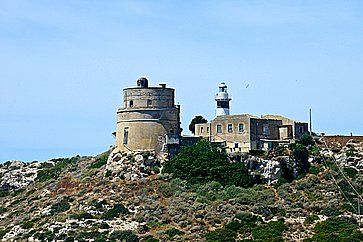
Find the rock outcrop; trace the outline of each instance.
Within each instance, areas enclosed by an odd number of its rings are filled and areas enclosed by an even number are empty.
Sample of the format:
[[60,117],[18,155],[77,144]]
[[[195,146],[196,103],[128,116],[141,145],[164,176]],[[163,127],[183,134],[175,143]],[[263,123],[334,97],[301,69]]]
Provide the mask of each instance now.
[[151,175],[159,174],[162,168],[163,163],[167,160],[166,157],[157,156],[155,152],[111,152],[106,164],[105,175],[110,176],[116,177],[127,180],[133,180],[133,181],[150,176]]
[[41,163],[37,162],[28,163],[19,161],[9,161],[1,165],[0,172],[0,190],[6,190],[23,188],[34,182],[37,176],[38,171],[41,167]]

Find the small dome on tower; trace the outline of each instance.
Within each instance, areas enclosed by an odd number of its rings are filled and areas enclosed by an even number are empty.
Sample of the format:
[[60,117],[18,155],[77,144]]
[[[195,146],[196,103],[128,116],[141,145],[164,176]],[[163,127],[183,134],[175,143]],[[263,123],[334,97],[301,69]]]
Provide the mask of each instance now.
[[219,86],[219,92],[225,92],[226,94],[227,90],[227,84],[226,86],[225,82],[221,82],[221,84],[219,84],[218,88]]
[[137,86],[143,88],[148,88],[148,79],[145,77],[140,77],[137,81]]
[[219,88],[226,88],[227,87],[225,83],[226,82],[221,82],[221,84],[219,84]]

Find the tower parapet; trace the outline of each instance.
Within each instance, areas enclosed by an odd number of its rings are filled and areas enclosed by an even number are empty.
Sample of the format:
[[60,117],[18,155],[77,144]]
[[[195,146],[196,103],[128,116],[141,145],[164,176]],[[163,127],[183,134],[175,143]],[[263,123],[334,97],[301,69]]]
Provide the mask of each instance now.
[[219,91],[216,95],[215,97],[215,101],[217,102],[216,116],[230,115],[230,103],[231,99],[230,96],[227,91],[227,86],[223,81],[219,86]]

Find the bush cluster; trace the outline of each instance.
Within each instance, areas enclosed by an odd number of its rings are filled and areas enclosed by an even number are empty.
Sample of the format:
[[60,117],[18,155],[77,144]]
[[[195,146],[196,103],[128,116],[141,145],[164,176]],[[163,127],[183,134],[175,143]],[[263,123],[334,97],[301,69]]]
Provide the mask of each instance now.
[[21,224],[21,228],[25,229],[29,229],[33,227],[34,226],[34,222],[32,221],[23,221]]
[[179,178],[195,184],[198,183],[205,183],[213,181],[217,181],[223,185],[233,185],[247,187],[252,185],[252,180],[245,165],[239,162],[235,163],[231,163],[228,159],[227,154],[211,144],[208,141],[202,140],[191,146],[184,146],[179,154],[178,154],[171,160],[165,164],[163,172],[172,174],[174,178]]
[[75,156],[77,157],[68,158],[64,158],[56,159],[50,160],[56,163],[55,164],[55,165],[38,171],[36,180],[41,182],[46,181],[50,179],[54,179],[58,177],[62,172],[64,169],[70,165],[74,166],[79,160],[79,156]]
[[312,224],[317,220],[320,218],[316,215],[314,214],[312,215],[310,215],[305,218],[304,224],[307,225]]
[[359,227],[356,220],[352,218],[344,217],[332,217],[328,219],[315,225],[314,230],[315,233],[313,237],[305,240],[306,242],[325,241],[349,241],[353,242],[357,241],[363,241],[363,233],[359,231]]
[[129,213],[129,210],[121,204],[115,204],[113,208],[108,210],[106,213],[104,213],[102,217],[105,219],[111,220],[112,219],[117,217],[122,214],[123,215]]
[[55,214],[67,211],[70,209],[70,206],[68,198],[63,198],[62,200],[56,203],[51,206],[51,214]]
[[102,154],[97,157],[96,156],[96,161],[91,164],[89,168],[93,169],[97,169],[100,168],[106,164],[107,162],[108,157],[110,152],[106,152]]
[[174,237],[178,235],[182,235],[185,233],[175,228],[172,228],[170,229],[165,232],[170,238]]
[[71,214],[70,217],[71,218],[79,220],[86,219],[92,219],[93,217],[92,215],[86,212],[81,212],[83,213],[75,214]]
[[113,231],[109,237],[109,241],[115,241],[132,242],[138,242],[139,240],[139,238],[131,231]]
[[254,239],[258,241],[269,241],[267,240],[276,241],[284,241],[282,236],[286,228],[286,226],[283,220],[279,220],[277,221],[272,221],[266,224],[262,224],[253,229],[252,230],[252,234]]
[[253,240],[260,241],[283,241],[283,233],[286,229],[286,226],[283,220],[273,221],[268,223],[264,223],[260,218],[252,214],[248,213],[240,213],[235,216],[234,220],[224,225],[224,227],[208,233],[205,236],[207,242],[211,242],[228,241],[235,242],[239,234],[243,237],[248,237],[252,234]]

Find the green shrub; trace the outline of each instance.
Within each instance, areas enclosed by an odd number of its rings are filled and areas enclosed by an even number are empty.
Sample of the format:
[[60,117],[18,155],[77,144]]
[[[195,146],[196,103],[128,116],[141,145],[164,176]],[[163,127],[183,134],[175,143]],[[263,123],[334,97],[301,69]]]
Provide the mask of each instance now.
[[1,206],[0,207],[0,214],[6,212],[7,210],[7,209]]
[[34,224],[34,222],[32,221],[23,221],[20,226],[22,227],[20,228],[27,229],[33,228]]
[[10,205],[11,206],[17,205],[18,204],[22,201],[24,200],[21,199],[17,199],[13,201]]
[[236,163],[231,163],[229,162],[226,154],[216,147],[207,141],[202,140],[192,146],[184,146],[179,154],[178,154],[171,160],[165,164],[163,172],[172,174],[174,178],[179,178],[188,181],[193,184],[202,183],[206,183],[212,181],[217,181],[224,185],[233,185],[247,187],[252,185],[252,180],[244,164],[240,162]]
[[74,242],[75,239],[72,237],[66,237],[64,240],[64,242]]
[[310,165],[309,161],[308,163],[309,156],[309,152],[305,146],[299,143],[295,143],[290,145],[293,151],[293,156],[297,163],[298,173],[301,174],[306,174],[309,169]]
[[9,229],[0,229],[0,238],[1,238],[11,230]]
[[5,197],[9,195],[10,194],[9,191],[0,191],[0,197]]
[[207,233],[205,237],[207,241],[215,242],[226,241],[236,241],[237,234],[239,233],[243,233],[249,232],[257,226],[257,223],[260,219],[256,216],[250,213],[238,213],[240,214],[236,214],[234,220],[226,224],[225,224],[224,228],[218,229],[214,231]]
[[279,186],[285,183],[289,183],[293,181],[294,179],[294,173],[293,168],[290,167],[287,163],[283,162],[282,161],[280,165],[281,169],[281,176],[278,181],[278,185],[277,183],[276,186]]
[[164,184],[160,184],[158,188],[158,192],[159,192],[165,197],[169,197],[173,195],[177,191],[168,183],[162,183]]
[[75,156],[77,157],[67,158],[63,158],[50,160],[54,162],[55,162],[54,166],[48,168],[44,168],[44,169],[38,171],[36,180],[40,182],[46,181],[50,179],[54,179],[58,177],[66,167],[70,166],[74,166],[79,160],[79,156]]
[[148,226],[152,228],[157,228],[162,227],[168,224],[165,224],[167,223],[156,221],[150,221],[152,222],[148,222],[147,225]]
[[112,175],[112,171],[108,170],[107,170],[105,174],[105,177],[110,177]]
[[138,242],[139,240],[139,238],[131,231],[115,231],[111,233],[110,238],[109,236],[110,241],[114,241],[131,242]]
[[316,166],[311,166],[309,169],[309,173],[316,175],[318,175],[320,171],[320,168]]
[[341,205],[341,209],[352,213],[354,214],[358,214],[359,210],[358,212],[358,204],[354,202],[352,203],[345,202]]
[[320,154],[320,150],[319,146],[315,145],[314,145],[310,147],[309,151],[311,155],[315,156],[319,156]]
[[304,224],[307,225],[312,224],[317,220],[320,218],[318,216],[314,214],[315,215],[310,215],[305,218]]
[[352,218],[344,217],[331,217],[324,221],[320,222],[314,226],[314,231],[315,233],[313,237],[304,241],[333,241],[352,241],[350,242],[359,241],[363,241],[363,233],[359,232],[359,227],[356,220]]
[[115,204],[113,208],[108,210],[106,213],[104,213],[102,217],[109,220],[114,218],[117,217],[122,214],[124,215],[128,213],[129,212],[127,208],[126,208],[121,204]]
[[256,240],[269,241],[269,240],[276,241],[283,241],[282,235],[286,228],[284,221],[280,220],[278,221],[273,221],[266,224],[262,224],[253,229],[252,230],[252,234],[254,239]]
[[346,155],[347,157],[351,157],[355,155],[357,151],[353,148],[355,147],[351,147],[350,149],[346,151]]
[[170,229],[166,231],[165,230],[165,234],[167,234],[170,238],[175,237],[175,236],[184,234],[185,233],[175,228],[172,228]]
[[304,133],[297,142],[300,144],[301,144],[306,147],[307,146],[316,144],[315,143],[315,142],[311,135],[308,133]]
[[256,216],[250,213],[239,213],[235,215],[235,220],[236,218],[239,222],[240,223],[239,232],[249,232],[254,228],[256,227],[256,223],[260,220],[259,217]]
[[88,241],[92,239],[92,240],[97,241],[107,241],[107,237],[106,233],[101,233],[97,231],[91,231],[89,232],[79,232],[79,233],[75,235],[75,240],[80,241]]
[[108,155],[109,157],[110,152],[106,152],[96,157],[96,161],[91,164],[89,168],[93,169],[97,169],[102,167],[103,166],[107,163]]
[[108,229],[111,227],[107,224],[109,223],[103,222],[99,225],[100,230],[101,229]]
[[54,241],[52,240],[56,237],[55,236],[50,230],[45,231],[47,232],[36,232],[34,235],[34,237],[41,241]]
[[159,240],[150,235],[146,237],[145,236],[144,241],[147,242],[159,242]]
[[349,177],[351,178],[355,178],[357,176],[358,172],[356,168],[350,167],[346,167],[343,169],[345,174]]
[[13,194],[15,196],[16,196],[22,193],[26,190],[25,188],[22,188],[15,190]]
[[315,226],[314,231],[314,232],[321,233],[332,233],[340,231],[344,231],[348,230],[351,231],[359,228],[356,220],[352,218],[348,217],[331,217],[326,220],[319,223]]
[[77,220],[88,219],[92,219],[93,217],[92,215],[86,212],[83,212],[79,214],[74,214],[70,215],[70,218],[77,219]]
[[51,214],[55,214],[64,212],[69,210],[70,209],[70,205],[68,201],[68,198],[63,198],[60,202],[56,203],[51,206]]
[[108,205],[107,201],[105,200],[97,201],[99,200],[94,199],[93,201],[92,199],[91,205],[98,209],[103,209],[104,206]]
[[222,228],[220,229],[216,229],[215,231],[209,232],[205,235],[205,238],[207,242],[233,242],[237,241],[235,239],[237,235],[238,234],[234,231],[228,229]]
[[237,232],[242,228],[242,223],[239,222],[235,220],[230,222],[226,224],[225,224],[224,228],[232,231]]

